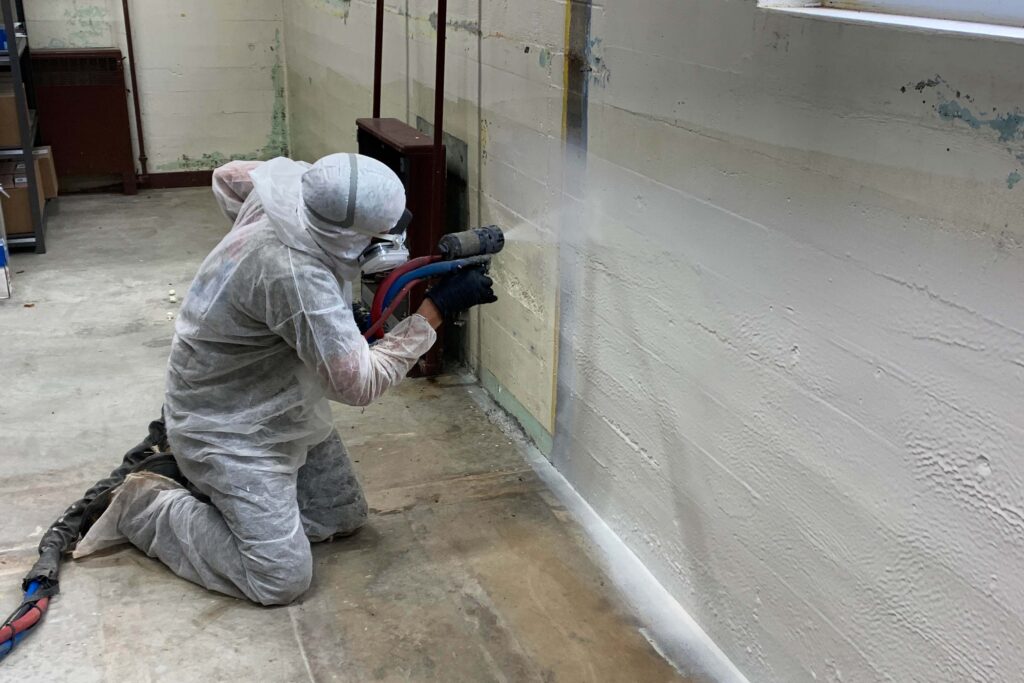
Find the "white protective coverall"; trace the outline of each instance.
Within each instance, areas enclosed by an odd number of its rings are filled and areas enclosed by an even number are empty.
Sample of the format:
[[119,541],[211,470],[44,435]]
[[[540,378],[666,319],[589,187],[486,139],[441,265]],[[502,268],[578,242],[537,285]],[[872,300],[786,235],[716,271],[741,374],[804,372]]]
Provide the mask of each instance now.
[[171,446],[180,470],[211,502],[204,503],[170,480],[145,473],[129,477],[75,551],[77,557],[126,540],[168,565],[176,574],[208,588],[268,605],[289,603],[309,588],[312,571],[310,543],[357,529],[366,519],[366,504],[332,420],[329,400],[363,407],[399,381],[436,340],[434,329],[422,316],[412,315],[371,348],[363,339],[343,295],[343,281],[358,277],[358,257],[373,237],[388,233],[405,208],[405,190],[396,175],[380,162],[360,155],[334,154],[310,165],[281,158],[262,163],[234,162],[214,172],[215,195],[235,226],[203,262],[182,305],[169,358],[164,414]]

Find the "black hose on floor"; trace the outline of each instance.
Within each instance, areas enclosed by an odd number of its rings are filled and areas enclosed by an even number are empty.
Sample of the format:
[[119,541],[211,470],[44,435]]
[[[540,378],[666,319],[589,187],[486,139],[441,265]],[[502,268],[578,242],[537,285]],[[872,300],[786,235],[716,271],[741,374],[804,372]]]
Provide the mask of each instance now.
[[114,492],[130,473],[141,471],[155,472],[177,481],[202,500],[206,498],[194,488],[181,473],[171,453],[163,420],[156,420],[150,423],[147,437],[123,456],[121,464],[106,477],[89,488],[82,497],[70,505],[64,512],[45,532],[38,547],[40,557],[23,579],[22,587],[26,594],[23,602],[0,627],[0,660],[7,656],[19,642],[38,626],[52,597],[59,593],[59,570],[63,556],[73,550],[80,539],[107,507]]
[[40,557],[23,579],[22,585],[25,590],[33,583],[38,583],[40,595],[56,595],[59,589],[59,568],[63,555],[73,550],[79,539],[105,508],[110,496],[129,474],[140,469],[154,470],[158,460],[160,472],[184,483],[184,478],[177,469],[170,451],[163,420],[155,420],[149,424],[149,433],[143,441],[125,454],[120,465],[106,477],[90,487],[80,499],[71,504],[44,534],[38,547]]

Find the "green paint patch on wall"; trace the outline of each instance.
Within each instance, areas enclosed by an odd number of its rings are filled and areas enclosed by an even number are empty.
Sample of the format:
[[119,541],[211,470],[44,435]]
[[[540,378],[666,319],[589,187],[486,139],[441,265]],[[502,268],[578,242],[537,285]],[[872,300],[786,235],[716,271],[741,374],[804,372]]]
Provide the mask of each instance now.
[[288,155],[288,140],[285,78],[284,69],[281,58],[281,41],[280,30],[276,30],[275,35],[275,44],[272,49],[276,55],[271,71],[274,99],[271,121],[271,129],[266,143],[260,153],[260,158],[265,159]]
[[65,31],[62,36],[54,37],[49,40],[48,46],[55,48],[80,47],[106,47],[111,46],[112,37],[111,28],[111,19],[105,6],[97,5],[82,5],[74,4],[63,11],[63,18],[65,22]]
[[251,153],[246,153],[226,155],[220,152],[209,152],[197,156],[183,155],[174,161],[158,165],[156,170],[165,172],[209,170],[216,168],[233,160],[253,160],[259,158],[257,154]]
[[1010,142],[1024,137],[1024,115],[1018,111],[1001,114],[994,114],[989,117],[976,114],[967,106],[958,100],[942,101],[935,107],[939,117],[946,121],[962,121],[974,130],[988,128],[998,133],[999,142]]
[[[995,142],[1004,147],[1006,152],[1014,158],[1020,168],[1011,170],[1006,179],[1006,187],[1012,190],[1024,177],[1021,171],[1024,170],[1024,111],[1017,107],[1009,111],[1000,112],[998,107],[981,106],[969,93],[956,89],[940,75],[935,76],[902,86],[899,91],[904,94],[915,92],[923,94],[932,90],[935,103],[931,106],[940,119],[955,125],[964,125],[972,130],[995,134]],[[924,105],[928,100],[921,100]]]
[[506,388],[502,385],[492,373],[484,369],[481,376],[481,382],[483,386],[497,403],[515,419],[540,451],[547,457],[551,455],[553,444],[552,436],[517,398]]
[[342,19],[347,20],[351,10],[352,0],[314,0],[313,5],[318,8]]
[[[480,27],[477,21],[454,19],[447,21],[446,26],[457,31],[464,31],[473,35],[480,35]],[[438,27],[438,16],[437,12],[432,12],[428,18],[429,24],[435,32]]]
[[218,151],[204,153],[198,156],[183,155],[174,161],[157,166],[157,171],[193,171],[214,169],[233,160],[265,160],[280,156],[289,156],[284,65],[281,59],[281,38],[279,29],[275,34],[275,44],[270,48],[276,56],[271,71],[274,99],[271,117],[270,130],[265,145],[258,150],[233,154],[225,154]]

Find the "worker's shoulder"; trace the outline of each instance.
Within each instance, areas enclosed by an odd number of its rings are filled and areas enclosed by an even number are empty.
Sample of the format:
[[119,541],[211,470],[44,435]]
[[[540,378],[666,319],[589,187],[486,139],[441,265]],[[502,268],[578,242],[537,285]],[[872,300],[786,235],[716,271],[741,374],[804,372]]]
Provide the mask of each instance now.
[[305,286],[319,286],[329,288],[337,287],[337,278],[326,264],[312,255],[289,247],[272,235],[268,237],[259,237],[255,243],[250,245],[246,258],[249,263],[249,268],[258,270],[262,281],[268,285],[284,283],[289,284],[298,284],[297,279]]

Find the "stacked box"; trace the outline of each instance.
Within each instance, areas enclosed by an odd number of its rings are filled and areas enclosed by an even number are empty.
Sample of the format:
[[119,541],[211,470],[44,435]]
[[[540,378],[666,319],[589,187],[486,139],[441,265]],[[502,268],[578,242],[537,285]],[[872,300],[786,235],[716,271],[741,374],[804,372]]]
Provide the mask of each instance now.
[[13,82],[10,78],[9,73],[2,73],[0,77],[0,148],[19,148],[21,144],[17,107]]
[[50,146],[42,146],[34,148],[33,153],[37,161],[37,168],[40,173],[37,177],[45,199],[51,199],[57,197],[58,193],[58,183],[52,151]]
[[[0,198],[0,202],[7,234],[11,236],[30,234],[34,233],[27,176],[25,172],[24,162],[9,162],[0,162],[0,183],[6,196]],[[46,200],[44,191],[40,191],[38,197],[39,208],[42,212]],[[37,157],[34,161],[37,178],[41,178],[41,164]]]

